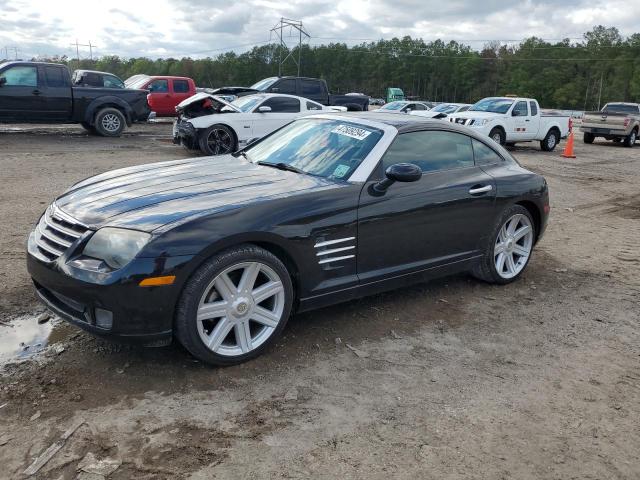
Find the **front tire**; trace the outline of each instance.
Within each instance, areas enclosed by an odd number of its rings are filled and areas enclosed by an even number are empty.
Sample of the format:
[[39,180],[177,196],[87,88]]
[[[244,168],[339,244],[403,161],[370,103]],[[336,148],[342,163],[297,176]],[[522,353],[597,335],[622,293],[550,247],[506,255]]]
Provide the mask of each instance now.
[[560,134],[556,130],[552,129],[547,134],[544,139],[540,142],[541,150],[548,152],[553,151],[557,145],[560,139]]
[[275,341],[284,328],[290,315],[293,302],[293,288],[290,275],[286,267],[275,255],[254,245],[246,244],[221,252],[210,259],[198,269],[187,283],[178,303],[175,325],[177,338],[190,353],[203,362],[220,366],[237,364],[259,356]]
[[530,259],[536,233],[533,220],[528,210],[520,205],[515,205],[506,209],[501,216],[496,226],[480,262],[472,272],[475,277],[487,282],[497,284],[505,284],[515,281],[525,269]]
[[593,134],[589,133],[584,133],[583,138],[584,143],[587,144],[593,144],[595,137]]
[[126,120],[123,114],[118,109],[109,107],[103,109],[98,112],[95,118],[94,127],[98,134],[105,137],[119,137],[124,129],[126,124]]
[[217,124],[208,128],[200,133],[198,143],[201,151],[208,155],[221,155],[235,152],[236,146],[236,141],[234,133],[228,126]]
[[502,146],[505,146],[506,138],[506,134],[501,128],[495,127],[490,131],[489,136],[490,138]]
[[638,131],[634,130],[628,136],[624,138],[624,142],[623,145],[628,148],[630,148],[634,146],[637,139],[637,132]]

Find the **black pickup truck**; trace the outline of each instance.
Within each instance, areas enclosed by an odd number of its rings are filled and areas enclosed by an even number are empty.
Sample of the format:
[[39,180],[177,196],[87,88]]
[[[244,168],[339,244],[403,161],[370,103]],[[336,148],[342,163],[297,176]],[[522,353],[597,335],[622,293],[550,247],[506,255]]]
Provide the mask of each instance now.
[[323,105],[330,106],[341,106],[346,107],[350,111],[364,111],[368,110],[369,104],[369,97],[362,95],[342,95],[330,94],[325,80],[316,78],[302,77],[287,76],[283,77],[270,77],[259,81],[250,87],[224,87],[207,92],[219,95],[226,95],[243,96],[256,93],[275,93],[295,95],[312,100]]
[[0,63],[0,123],[80,123],[85,129],[103,136],[115,137],[120,135],[125,127],[137,121],[146,121],[151,111],[147,102],[147,92],[143,90],[86,87],[72,86],[70,74],[66,66],[58,64],[38,62],[20,62]]

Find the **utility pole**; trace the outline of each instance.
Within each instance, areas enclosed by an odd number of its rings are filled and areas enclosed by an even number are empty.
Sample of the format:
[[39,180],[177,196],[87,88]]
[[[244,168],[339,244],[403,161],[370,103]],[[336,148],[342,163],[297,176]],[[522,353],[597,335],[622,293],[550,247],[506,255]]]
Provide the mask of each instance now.
[[[280,41],[279,45],[278,66],[278,76],[282,76],[282,68],[286,61],[287,61],[290,57],[297,66],[297,75],[300,76],[301,68],[301,50],[303,38],[307,39],[311,37],[304,29],[302,22],[281,17],[280,21],[269,32],[276,35]],[[298,32],[298,60],[293,56],[293,52],[291,49],[283,59],[282,57],[282,53],[285,48],[289,50],[287,43],[284,38],[283,31],[285,27],[289,27],[290,31],[297,30]]]
[[14,59],[17,60],[18,58],[18,47],[14,46],[5,46],[4,49],[5,53],[4,58],[8,60],[9,58],[9,51],[12,50],[14,51]]
[[602,71],[601,74],[601,78],[599,91],[598,100],[598,107],[597,109],[599,112],[601,103],[601,98],[603,83],[603,77],[604,71]]
[[90,58],[92,60],[93,60],[93,56],[92,55],[93,49],[97,47],[91,43],[91,41],[90,40],[88,44],[79,44],[78,40],[76,39],[75,43],[72,43],[71,46],[75,46],[78,65],[80,64],[79,48],[80,46],[87,47],[89,48]]

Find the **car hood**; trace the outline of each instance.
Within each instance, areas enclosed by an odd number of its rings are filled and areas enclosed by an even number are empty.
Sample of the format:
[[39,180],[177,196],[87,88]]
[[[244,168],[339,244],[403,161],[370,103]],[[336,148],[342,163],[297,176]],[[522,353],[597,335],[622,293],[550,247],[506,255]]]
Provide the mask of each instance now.
[[181,111],[185,110],[185,108],[191,105],[201,101],[208,98],[212,100],[212,102],[216,102],[231,109],[236,112],[242,112],[236,107],[228,102],[223,98],[219,96],[210,94],[205,92],[200,92],[186,99],[179,103],[176,107],[176,111],[180,112]]
[[473,111],[466,111],[450,114],[450,116],[455,116],[456,118],[479,119],[486,119],[502,117],[505,115],[503,114],[491,112]]
[[253,164],[240,157],[227,156],[205,157],[144,165],[111,171],[82,181],[72,187],[56,200],[57,207],[92,230],[105,226],[128,228],[149,232],[159,229],[163,230],[197,217],[222,212],[271,199],[301,194],[313,190],[337,188],[342,184],[321,178]]

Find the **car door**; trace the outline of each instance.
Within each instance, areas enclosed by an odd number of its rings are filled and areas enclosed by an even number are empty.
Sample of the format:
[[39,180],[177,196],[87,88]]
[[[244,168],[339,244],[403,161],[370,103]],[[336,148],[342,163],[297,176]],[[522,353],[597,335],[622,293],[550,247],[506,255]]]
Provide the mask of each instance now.
[[526,101],[517,101],[515,104],[511,112],[511,124],[510,133],[507,137],[507,141],[516,140],[528,140],[532,130],[529,127],[530,120],[528,106]]
[[46,119],[55,122],[66,121],[72,118],[72,102],[71,87],[68,74],[65,68],[44,65],[40,67],[43,73],[44,81],[41,88],[46,107]]
[[[529,117],[525,121],[527,124],[525,133],[527,134],[528,139],[534,139],[539,138],[539,132],[541,125],[541,118],[537,102],[534,99],[529,102]],[[546,131],[541,134],[545,135]]]
[[[271,96],[264,101],[254,109],[253,134],[254,138],[260,138],[287,124],[300,115],[301,107],[299,99],[287,96]],[[267,107],[271,110],[262,112],[260,111],[261,107]]]
[[181,102],[191,96],[189,85],[189,81],[185,79],[174,79],[170,82],[172,83],[173,100],[172,102],[173,110],[175,113],[175,107]]
[[[494,220],[495,180],[474,163],[471,138],[461,133],[443,130],[428,130],[400,134],[384,155],[378,169],[362,190],[359,203],[358,224],[358,276],[362,284],[393,278],[408,273],[423,271],[433,267],[465,261],[479,255]],[[423,174],[419,181],[410,183],[393,183],[382,196],[369,187],[383,177],[384,170],[394,163],[412,163],[421,167]]]
[[146,87],[150,92],[148,95],[148,102],[151,110],[156,112],[157,115],[168,116],[175,114],[175,106],[172,101],[168,79],[153,79]]
[[42,117],[46,115],[46,106],[45,102],[38,78],[38,68],[34,65],[15,65],[7,68],[0,73],[0,119],[16,121],[23,120],[43,120]]

